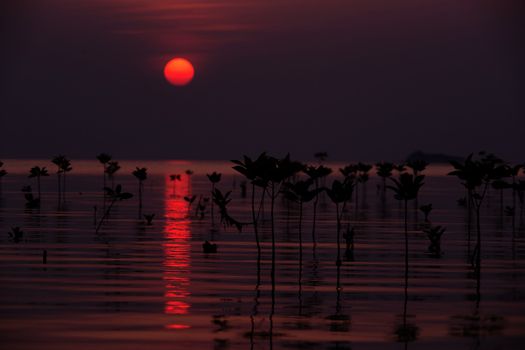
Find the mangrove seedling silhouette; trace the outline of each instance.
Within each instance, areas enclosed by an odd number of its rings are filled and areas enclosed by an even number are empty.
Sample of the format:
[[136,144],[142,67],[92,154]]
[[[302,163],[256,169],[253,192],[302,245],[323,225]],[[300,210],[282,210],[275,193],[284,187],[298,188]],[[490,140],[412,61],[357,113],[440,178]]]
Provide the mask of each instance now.
[[119,183],[114,189],[107,187],[105,188],[106,196],[109,202],[109,204],[105,211],[96,228],[95,233],[98,233],[104,221],[109,215],[111,210],[116,203],[124,200],[128,200],[134,196],[130,193],[122,191],[122,187]]
[[291,161],[289,154],[285,158],[279,159],[272,157],[266,157],[261,167],[261,178],[263,183],[267,183],[268,185],[270,200],[270,218],[271,228],[272,250],[272,261],[271,272],[272,288],[275,289],[275,262],[276,258],[275,215],[275,201],[281,191],[281,186],[283,182],[293,176],[297,170],[297,162]]
[[361,184],[361,190],[363,195],[363,199],[367,198],[366,197],[366,184],[369,179],[369,173],[373,166],[374,165],[366,164],[359,161],[357,165],[356,164],[357,170],[356,185],[355,190],[356,214],[359,210],[359,191],[358,184]]
[[144,182],[147,178],[147,168],[142,168],[136,167],[136,169],[132,173],[133,176],[138,179],[138,183],[139,205],[138,216],[140,220],[142,217],[142,205],[143,207],[142,200]]
[[18,243],[22,241],[24,234],[20,227],[12,227],[8,234],[10,238],[14,243]]
[[59,205],[60,205],[62,197],[61,193],[62,183],[61,179],[62,175],[62,163],[66,160],[65,156],[62,155],[58,155],[54,157],[51,160],[53,164],[57,166],[57,185],[58,201]]
[[65,202],[66,182],[66,173],[72,170],[71,163],[64,155],[59,155],[52,158],[52,163],[56,165],[57,167],[58,194],[58,202],[60,207],[61,202]]
[[316,223],[317,209],[319,200],[319,196],[322,191],[320,191],[321,185],[321,180],[325,178],[332,173],[332,169],[321,165],[317,167],[313,166],[309,166],[304,169],[304,173],[313,181],[315,187],[314,189],[316,192],[315,199],[313,205],[312,233],[312,241],[315,248],[316,242],[315,233],[316,227]]
[[208,197],[204,197],[201,195],[197,204],[195,212],[195,216],[201,219],[201,220],[204,219],[205,214],[206,210],[207,203],[209,202],[209,198]]
[[450,162],[455,169],[447,175],[458,177],[462,182],[463,186],[467,189],[467,208],[469,212],[468,240],[470,246],[470,209],[473,205],[476,216],[476,222],[477,240],[475,248],[471,258],[471,263],[476,266],[476,269],[479,273],[481,262],[481,233],[480,216],[481,207],[489,186],[493,181],[501,178],[505,174],[506,170],[505,165],[502,160],[491,154],[486,154],[480,151],[478,159],[473,159],[473,154],[470,154],[463,162],[453,161]]
[[[216,184],[220,182],[222,174],[215,172],[211,173],[213,174],[207,174],[207,176],[212,185],[211,191],[212,197],[214,192]],[[211,207],[211,211],[212,227],[216,226],[215,225],[214,212],[214,204],[212,200]]]
[[111,182],[111,187],[114,188],[114,181],[115,175],[121,168],[118,161],[109,161],[105,170],[105,171],[108,176],[108,178]]
[[229,214],[227,206],[231,201],[230,194],[231,196],[231,190],[224,194],[218,189],[214,189],[213,194],[213,202],[218,206],[220,214],[221,219],[221,223],[223,224],[225,228],[233,226],[236,227],[239,232],[241,232],[243,224],[232,217]]
[[414,176],[412,174],[404,173],[399,176],[398,179],[391,178],[395,185],[396,186],[386,186],[394,192],[394,199],[404,202],[404,225],[405,247],[405,279],[408,280],[408,269],[409,263],[408,259],[409,255],[408,238],[408,200],[414,200],[417,196],[419,191],[424,184],[424,175]]
[[217,244],[213,243],[210,243],[207,239],[202,245],[204,254],[205,253],[217,253]]
[[152,222],[155,216],[154,212],[153,214],[145,214],[143,215],[145,220],[146,225],[151,226],[152,224]]
[[314,199],[317,194],[319,190],[309,190],[313,183],[312,179],[305,180],[301,180],[294,182],[296,183],[288,182],[284,183],[282,192],[287,199],[299,204],[299,224],[298,233],[299,241],[300,261],[302,261],[302,228],[303,208],[303,204],[309,202]]
[[327,195],[336,206],[336,214],[337,236],[337,256],[336,265],[339,266],[341,265],[341,251],[340,247],[341,239],[341,222],[343,213],[347,202],[351,199],[353,190],[355,185],[354,181],[349,177],[348,177],[342,182],[338,180],[334,180],[331,187],[326,189]]
[[426,228],[423,231],[427,236],[430,242],[430,244],[428,248],[428,251],[437,257],[441,256],[441,239],[443,234],[446,230],[447,229],[441,226],[430,226]]
[[179,174],[172,174],[168,176],[170,177],[169,178],[172,183],[172,195],[175,196],[176,194],[176,181],[181,181],[181,175]]
[[430,204],[422,205],[419,207],[420,211],[424,214],[424,218],[425,222],[429,222],[429,215],[431,212],[433,208],[431,202]]
[[417,337],[418,331],[417,327],[407,322],[408,285],[409,254],[408,239],[408,201],[416,199],[419,191],[423,185],[424,175],[413,176],[412,174],[402,173],[398,179],[391,178],[395,185],[396,186],[386,186],[394,192],[394,197],[396,200],[404,202],[404,225],[405,247],[405,261],[404,278],[405,282],[404,287],[404,299],[403,322],[395,328],[395,333],[398,338],[398,340],[406,343],[413,340]]
[[191,211],[191,207],[193,203],[197,197],[196,195],[192,195],[191,197],[189,196],[184,196],[183,198],[188,204],[188,216],[190,215]]
[[264,176],[263,171],[265,167],[264,165],[268,160],[268,156],[264,152],[259,155],[257,159],[253,160],[249,157],[245,155],[243,156],[243,160],[231,160],[232,163],[237,164],[232,168],[244,176],[252,184],[251,197],[251,201],[252,223],[254,228],[254,232],[257,248],[259,258],[262,250],[261,249],[258,228],[258,214],[255,207],[255,201],[256,187],[260,187],[262,189],[262,193],[259,207],[261,207],[264,200],[264,194],[266,191],[268,184],[268,179]]
[[386,179],[391,177],[392,176],[392,172],[394,168],[394,164],[393,163],[385,162],[378,162],[380,163],[376,163],[376,169],[377,167],[376,173],[382,180],[382,192],[381,199],[384,203],[386,199],[386,190],[387,186],[386,183]]
[[111,155],[105,153],[101,153],[96,156],[96,158],[101,164],[103,168],[103,188],[102,186],[103,192],[103,206],[105,209],[105,201],[106,201],[104,188],[107,186],[106,183],[107,166],[108,162],[110,162],[112,158]]
[[49,176],[49,174],[46,168],[47,167],[44,167],[40,168],[39,166],[35,166],[30,169],[29,178],[36,178],[37,180],[37,189],[39,202],[41,202],[41,177],[45,177]]

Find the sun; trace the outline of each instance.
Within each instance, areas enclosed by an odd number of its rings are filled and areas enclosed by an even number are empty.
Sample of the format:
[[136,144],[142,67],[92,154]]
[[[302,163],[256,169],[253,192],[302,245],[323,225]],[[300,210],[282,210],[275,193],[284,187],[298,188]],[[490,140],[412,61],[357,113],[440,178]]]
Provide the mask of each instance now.
[[171,84],[177,86],[184,86],[190,83],[194,77],[195,71],[193,66],[190,61],[184,58],[173,58],[165,65],[164,70],[164,75],[167,81]]

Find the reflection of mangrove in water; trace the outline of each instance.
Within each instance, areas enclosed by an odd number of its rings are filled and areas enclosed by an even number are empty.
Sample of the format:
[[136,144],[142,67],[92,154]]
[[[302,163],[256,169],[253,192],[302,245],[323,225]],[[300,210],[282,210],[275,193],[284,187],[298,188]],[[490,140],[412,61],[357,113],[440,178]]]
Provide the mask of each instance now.
[[474,343],[471,349],[478,349],[481,345],[481,340],[483,337],[501,335],[506,325],[505,319],[501,316],[494,314],[483,314],[480,312],[481,296],[481,273],[480,266],[476,266],[472,274],[476,279],[476,291],[475,296],[469,297],[475,302],[475,306],[473,312],[469,314],[460,314],[451,316],[450,321],[449,332],[451,336],[472,338]]
[[[165,216],[166,218],[164,232],[166,241],[164,244],[164,252],[165,256],[164,265],[165,297],[165,313],[169,315],[183,315],[188,313],[190,306],[187,299],[190,294],[188,290],[190,282],[189,279],[190,257],[190,231],[187,205],[182,197],[187,194],[188,188],[188,177],[182,177],[182,180],[178,182],[174,189],[168,178],[166,181],[165,190]],[[171,324],[166,328],[188,328],[188,325],[178,324]]]

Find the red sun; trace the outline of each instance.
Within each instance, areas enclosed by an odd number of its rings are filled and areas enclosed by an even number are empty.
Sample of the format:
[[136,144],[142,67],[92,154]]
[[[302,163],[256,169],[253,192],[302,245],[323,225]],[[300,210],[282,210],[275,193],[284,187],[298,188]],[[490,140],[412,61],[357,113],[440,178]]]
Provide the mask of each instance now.
[[177,86],[182,86],[186,85],[191,82],[194,76],[194,68],[190,61],[186,59],[182,58],[174,58],[168,62],[165,66],[164,71],[164,75],[167,81],[171,84]]

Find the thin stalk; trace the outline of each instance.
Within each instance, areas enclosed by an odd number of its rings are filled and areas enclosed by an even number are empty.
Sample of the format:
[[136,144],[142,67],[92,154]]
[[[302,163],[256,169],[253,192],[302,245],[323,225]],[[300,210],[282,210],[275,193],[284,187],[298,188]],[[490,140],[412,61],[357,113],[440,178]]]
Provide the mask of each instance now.
[[272,182],[271,189],[271,221],[272,243],[272,265],[271,269],[272,285],[273,290],[275,287],[275,258],[276,254],[275,249],[275,238],[274,217],[274,213],[275,191],[275,186],[274,182]]
[[139,210],[138,215],[139,221],[142,217],[142,190],[143,184],[141,180],[139,180]]
[[341,261],[340,254],[340,225],[341,227],[340,220],[339,207],[339,203],[336,203],[336,214],[337,232],[337,265],[339,266]]
[[105,210],[106,202],[106,190],[105,192],[106,184],[106,166],[105,164],[101,164],[103,165],[103,211]]
[[109,214],[110,211],[112,207],[116,201],[117,200],[112,200],[109,205],[97,226],[96,229],[95,233],[98,233],[101,226],[104,221]]
[[38,195],[38,197],[41,204],[41,182],[40,175],[38,175],[37,178]]
[[252,183],[252,194],[251,198],[252,216],[255,237],[256,241],[257,249],[257,287],[260,283],[260,270],[261,250],[260,242],[259,240],[258,227],[255,208],[255,191],[256,187],[254,183]]
[[316,225],[316,221],[317,207],[319,199],[319,192],[318,194],[319,184],[318,180],[316,177],[315,182],[316,196],[314,201],[313,208],[313,216],[312,235],[312,239],[314,251],[315,251],[316,243],[315,233]]
[[408,256],[409,252],[408,239],[408,200],[405,200],[405,211],[404,215],[405,233],[405,276],[406,282],[408,279],[408,272],[409,260]]
[[64,170],[63,177],[63,186],[62,190],[63,202],[65,205],[66,199],[66,173]]

